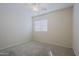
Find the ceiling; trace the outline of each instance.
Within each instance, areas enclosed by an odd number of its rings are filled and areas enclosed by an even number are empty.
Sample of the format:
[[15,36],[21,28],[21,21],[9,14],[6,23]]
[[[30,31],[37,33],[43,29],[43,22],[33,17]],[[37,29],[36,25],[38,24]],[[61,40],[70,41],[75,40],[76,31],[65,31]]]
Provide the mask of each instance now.
[[[74,4],[70,3],[38,3],[34,4],[35,3],[29,5],[32,7],[32,16],[35,16],[47,13],[53,11],[64,8],[70,7]],[[36,6],[38,10],[35,9],[34,11],[33,8],[35,6]]]

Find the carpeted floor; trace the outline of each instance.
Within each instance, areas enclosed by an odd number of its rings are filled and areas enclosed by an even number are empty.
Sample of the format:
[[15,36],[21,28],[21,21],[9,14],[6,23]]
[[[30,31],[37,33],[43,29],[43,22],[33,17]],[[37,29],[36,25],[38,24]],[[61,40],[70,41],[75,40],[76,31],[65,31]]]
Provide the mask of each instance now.
[[8,51],[11,52],[12,55],[17,56],[51,56],[49,55],[58,56],[75,56],[73,50],[70,48],[63,47],[55,45],[52,45],[41,43],[37,41],[31,41],[25,44],[21,45],[20,45],[13,47],[5,49],[4,50],[4,51]]

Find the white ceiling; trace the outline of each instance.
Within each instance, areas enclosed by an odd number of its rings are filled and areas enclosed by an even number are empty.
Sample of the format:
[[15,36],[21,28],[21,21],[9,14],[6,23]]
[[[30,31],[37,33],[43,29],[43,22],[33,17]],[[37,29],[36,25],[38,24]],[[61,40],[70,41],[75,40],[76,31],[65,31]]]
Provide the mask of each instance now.
[[17,6],[21,6],[26,8],[26,11],[30,10],[31,11],[27,13],[31,13],[33,17],[34,16],[37,16],[38,15],[47,13],[53,11],[64,8],[70,7],[74,4],[70,3],[36,3],[37,6],[38,4],[39,11],[33,11],[33,9],[32,8],[35,3],[29,3],[17,4],[10,4],[2,3],[4,4],[0,4],[0,6],[10,6],[8,5],[12,6],[16,5]]
[[[39,6],[38,5],[39,11],[33,11],[32,9],[32,16],[37,16],[38,15],[47,13],[53,11],[63,8],[71,7],[73,4],[71,3],[42,3],[38,4]],[[31,8],[32,6],[34,4],[31,4]]]

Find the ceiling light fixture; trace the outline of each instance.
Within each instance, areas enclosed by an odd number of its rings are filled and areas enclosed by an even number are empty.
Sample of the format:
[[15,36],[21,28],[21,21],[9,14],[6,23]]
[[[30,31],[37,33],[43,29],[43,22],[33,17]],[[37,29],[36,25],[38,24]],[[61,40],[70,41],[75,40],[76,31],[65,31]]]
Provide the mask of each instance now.
[[33,11],[39,11],[38,7],[34,6],[32,7]]
[[39,4],[34,3],[32,6],[33,11],[37,12],[41,9],[39,9]]

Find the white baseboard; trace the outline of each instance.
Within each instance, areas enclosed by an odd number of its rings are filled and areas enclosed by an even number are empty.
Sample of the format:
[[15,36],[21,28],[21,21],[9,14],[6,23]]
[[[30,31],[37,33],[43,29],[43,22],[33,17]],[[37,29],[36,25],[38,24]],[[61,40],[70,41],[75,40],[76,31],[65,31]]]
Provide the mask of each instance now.
[[38,40],[35,41],[37,41],[48,44],[55,45],[62,46],[62,47],[73,48],[71,47],[66,44],[55,42],[50,43],[52,42],[46,42]]
[[0,48],[0,50],[8,49],[9,48],[14,47],[20,45],[25,44],[31,41],[32,40],[27,40],[29,41],[25,41],[18,43],[14,43],[16,44],[5,46],[7,47]]

